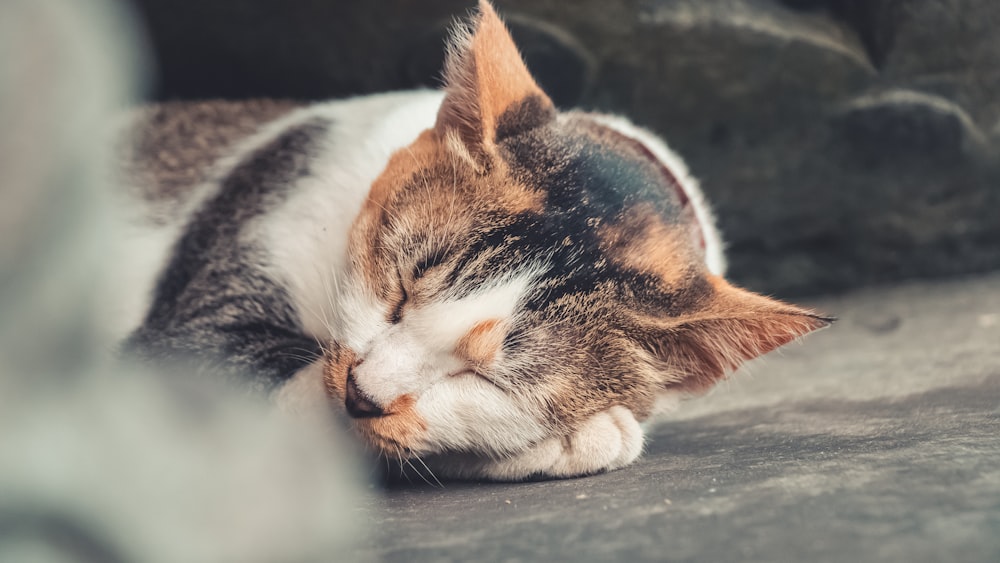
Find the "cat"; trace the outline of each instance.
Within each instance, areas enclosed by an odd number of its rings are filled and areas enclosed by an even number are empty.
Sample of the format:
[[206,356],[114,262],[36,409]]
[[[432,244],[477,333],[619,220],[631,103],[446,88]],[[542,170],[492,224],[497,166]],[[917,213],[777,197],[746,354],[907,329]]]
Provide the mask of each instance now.
[[190,357],[196,369],[230,376],[289,410],[330,409],[343,413],[364,444],[387,457],[421,462],[440,476],[499,480],[574,477],[622,468],[640,457],[645,424],[683,398],[703,393],[743,363],[830,323],[831,318],[734,287],[724,279],[725,259],[713,215],[682,160],[656,136],[615,115],[558,110],[530,75],[501,19],[486,0],[467,23],[458,24],[447,50],[443,91],[397,92],[289,108],[272,102],[161,107],[146,115],[146,146],[129,161],[134,195],[145,204],[143,219],[128,241],[143,265],[165,262],[162,268],[136,268],[120,289],[122,327],[133,327],[123,349],[148,362]]

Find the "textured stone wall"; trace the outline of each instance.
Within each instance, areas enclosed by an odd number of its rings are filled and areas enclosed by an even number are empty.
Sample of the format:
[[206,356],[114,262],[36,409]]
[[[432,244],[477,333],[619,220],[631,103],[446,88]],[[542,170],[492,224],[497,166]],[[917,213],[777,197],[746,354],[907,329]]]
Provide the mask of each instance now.
[[[619,111],[664,135],[689,161],[715,205],[729,246],[733,277],[748,286],[785,295],[822,292],[912,277],[947,275],[1000,268],[1000,1],[982,0],[496,0],[533,70],[559,104]],[[160,68],[160,98],[249,97],[267,96],[315,99],[435,83],[442,57],[441,46],[450,18],[468,13],[473,0],[374,1],[294,0],[134,0],[147,20]]]

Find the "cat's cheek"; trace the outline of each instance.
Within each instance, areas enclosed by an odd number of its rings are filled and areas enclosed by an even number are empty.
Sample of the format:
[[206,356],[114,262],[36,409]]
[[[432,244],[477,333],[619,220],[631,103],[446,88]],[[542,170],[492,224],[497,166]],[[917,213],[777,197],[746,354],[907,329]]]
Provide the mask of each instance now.
[[346,384],[348,372],[351,365],[355,363],[357,356],[351,349],[334,342],[329,342],[323,362],[323,381],[327,393],[331,398],[343,401],[346,395]]
[[426,450],[425,440],[428,429],[428,423],[419,413],[416,408],[416,401],[411,395],[403,395],[387,407],[388,415],[381,417],[355,420],[355,427],[366,443],[378,450],[397,457],[405,457],[411,453],[420,453]]
[[516,400],[509,394],[480,377],[470,374],[448,379],[428,389],[416,405],[419,413],[427,423],[426,448],[422,453],[439,453],[451,451],[460,451],[497,456],[506,456],[522,450],[543,439],[550,434],[541,414]]

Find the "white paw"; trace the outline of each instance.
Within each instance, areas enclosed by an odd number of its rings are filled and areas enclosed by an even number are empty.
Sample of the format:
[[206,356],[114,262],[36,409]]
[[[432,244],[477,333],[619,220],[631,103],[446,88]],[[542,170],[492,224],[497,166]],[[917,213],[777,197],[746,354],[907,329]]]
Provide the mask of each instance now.
[[578,431],[569,436],[549,438],[534,445],[526,451],[506,459],[493,461],[484,465],[480,476],[502,480],[514,480],[534,476],[561,477],[576,477],[621,468],[631,463],[640,455],[643,445],[643,431],[630,410],[620,406],[615,406],[595,415],[585,422]]

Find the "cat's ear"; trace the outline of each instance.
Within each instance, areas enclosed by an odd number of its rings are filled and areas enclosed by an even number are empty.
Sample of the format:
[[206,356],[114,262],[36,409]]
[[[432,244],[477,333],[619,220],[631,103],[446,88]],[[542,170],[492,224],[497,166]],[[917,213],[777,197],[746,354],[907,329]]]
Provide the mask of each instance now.
[[811,332],[829,325],[835,319],[732,286],[721,278],[712,276],[710,282],[714,291],[698,310],[676,318],[664,319],[651,323],[643,331],[644,348],[651,353],[656,370],[661,376],[665,388],[696,395],[706,391],[745,362],[762,355]]
[[458,25],[449,44],[444,70],[446,96],[437,116],[436,129],[442,138],[455,134],[471,156],[480,161],[494,151],[496,143],[505,137],[544,124],[555,117],[555,109],[551,101],[535,82],[523,61],[508,31],[488,1],[480,0],[478,12],[468,24]]

